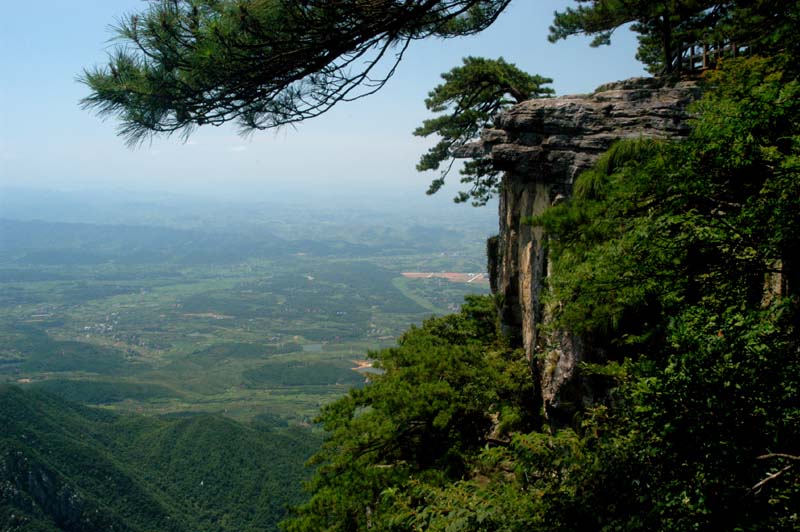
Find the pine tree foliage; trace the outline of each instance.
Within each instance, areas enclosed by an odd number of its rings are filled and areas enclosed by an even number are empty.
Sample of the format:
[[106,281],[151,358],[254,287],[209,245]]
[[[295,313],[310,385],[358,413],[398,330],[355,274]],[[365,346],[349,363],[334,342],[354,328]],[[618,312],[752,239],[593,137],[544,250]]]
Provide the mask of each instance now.
[[639,46],[637,57],[653,74],[680,70],[679,58],[682,48],[692,44],[737,43],[762,54],[789,49],[797,51],[797,42],[793,33],[800,23],[800,2],[795,0],[575,0],[579,5],[556,13],[549,37],[552,42],[575,35],[593,36],[592,47],[610,44],[613,33],[623,25],[631,24],[631,29],[639,34]]
[[82,104],[103,114],[117,115],[121,122],[119,132],[135,145],[154,133],[190,133],[197,126],[235,121],[246,131],[278,127],[320,115],[339,102],[352,101],[379,90],[391,76],[411,41],[434,36],[444,38],[475,34],[488,27],[507,6],[511,0],[359,0],[150,0],[145,11],[124,17],[115,28],[120,45],[110,57],[108,65],[85,71],[81,79],[92,91]]
[[[442,486],[468,475],[471,463],[482,448],[523,422],[530,414],[526,399],[531,393],[527,367],[520,354],[505,347],[497,332],[495,307],[491,298],[473,296],[468,299],[460,314],[430,320],[406,333],[396,347],[371,354],[383,373],[375,376],[370,384],[325,407],[318,420],[327,431],[328,437],[321,450],[311,461],[319,468],[310,485],[311,499],[295,509],[295,517],[284,523],[284,529],[290,532],[377,530],[408,530],[412,519],[401,501],[420,503],[423,490],[433,486]],[[497,425],[501,404],[505,425]]]
[[[443,166],[439,177],[433,180],[427,194],[434,194],[443,186],[457,156],[470,142],[476,140],[484,128],[490,127],[496,114],[514,104],[530,99],[552,95],[554,91],[545,85],[552,83],[552,79],[526,73],[502,58],[494,60],[476,57],[465,57],[462,65],[442,74],[444,82],[433,89],[425,100],[426,108],[435,113],[445,113],[426,121],[414,131],[414,135],[425,137],[436,133],[441,139],[422,156],[417,166],[418,171],[438,170]],[[499,180],[499,171],[494,168],[490,160],[480,154],[469,159],[460,171],[461,183],[470,185],[469,190],[460,192],[455,199],[456,203],[472,200],[474,206],[484,205],[496,192]]]

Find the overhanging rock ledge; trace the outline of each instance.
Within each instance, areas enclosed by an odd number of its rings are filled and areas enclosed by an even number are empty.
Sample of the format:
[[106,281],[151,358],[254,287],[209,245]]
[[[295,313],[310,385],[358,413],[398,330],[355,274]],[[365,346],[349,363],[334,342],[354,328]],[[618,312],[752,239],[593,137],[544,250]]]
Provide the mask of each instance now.
[[458,156],[485,155],[504,173],[500,189],[499,216],[499,237],[493,254],[495,263],[489,265],[493,290],[500,295],[502,324],[507,335],[527,353],[539,385],[545,413],[551,418],[570,414],[577,402],[591,400],[591,391],[574,378],[577,363],[591,359],[591,349],[579,338],[567,331],[545,334],[540,331],[549,318],[541,301],[548,270],[548,263],[542,230],[523,223],[526,218],[538,215],[555,202],[570,195],[575,177],[593,165],[599,156],[617,140],[629,138],[675,139],[688,135],[688,105],[699,97],[700,89],[694,80],[651,78],[634,78],[601,86],[592,94],[530,100],[517,105],[498,117],[493,128],[484,131],[480,140],[466,147]]

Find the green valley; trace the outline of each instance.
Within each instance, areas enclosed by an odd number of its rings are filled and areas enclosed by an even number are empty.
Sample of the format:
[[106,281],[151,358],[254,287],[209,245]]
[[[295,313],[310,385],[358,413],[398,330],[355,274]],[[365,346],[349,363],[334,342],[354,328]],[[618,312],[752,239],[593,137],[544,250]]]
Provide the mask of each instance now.
[[[266,218],[245,207],[184,205],[155,220],[145,213],[159,210],[149,203],[118,209],[122,216],[110,223],[86,201],[84,209],[38,209],[32,200],[27,218],[0,220],[0,503],[0,531],[221,531],[275,530],[290,507],[303,501],[302,484],[313,473],[303,465],[323,440],[320,429],[312,423],[321,407],[364,385],[371,351],[391,345],[408,326],[459,307],[465,294],[489,292],[486,284],[403,278],[405,270],[481,272],[486,227],[463,216],[411,228],[386,214],[345,215],[303,209],[265,208]],[[36,193],[11,191],[20,206]],[[322,232],[304,222],[313,215],[321,218]],[[137,224],[137,219],[148,219],[156,225]]]
[[405,226],[388,214],[364,214],[372,223],[357,223],[350,214],[315,213],[323,219],[324,234],[308,228],[303,221],[314,214],[308,210],[273,210],[273,218],[255,220],[230,208],[223,227],[203,218],[209,212],[198,209],[181,221],[161,220],[166,226],[132,225],[137,212],[129,209],[121,224],[10,220],[0,221],[0,302],[0,381],[53,393],[75,402],[146,414],[217,413],[245,422],[264,415],[292,425],[309,423],[323,405],[364,382],[364,375],[354,370],[371,350],[391,345],[403,330],[431,315],[447,313],[458,307],[466,294],[489,292],[486,284],[402,278],[404,270],[483,272],[482,243],[488,231],[465,214],[450,221],[442,219],[426,226]]

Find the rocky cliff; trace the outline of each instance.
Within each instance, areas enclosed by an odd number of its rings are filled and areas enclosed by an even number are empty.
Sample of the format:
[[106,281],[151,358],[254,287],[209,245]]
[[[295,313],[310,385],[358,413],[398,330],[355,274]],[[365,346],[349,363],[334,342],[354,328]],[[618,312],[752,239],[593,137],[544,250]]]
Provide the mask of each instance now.
[[489,246],[493,289],[500,297],[502,322],[507,334],[526,351],[540,386],[546,415],[553,416],[573,401],[584,399],[586,392],[573,378],[577,364],[589,356],[583,341],[566,331],[542,334],[542,326],[549,319],[541,300],[548,271],[545,236],[540,229],[524,223],[526,218],[542,213],[547,207],[569,196],[576,176],[591,166],[614,141],[625,138],[677,138],[688,134],[687,105],[698,97],[699,90],[695,82],[649,78],[637,78],[601,86],[592,94],[533,100],[517,105],[497,119],[495,127],[484,131],[481,140],[469,148],[491,158],[495,166],[505,172],[501,187],[499,210],[500,220],[499,238]]

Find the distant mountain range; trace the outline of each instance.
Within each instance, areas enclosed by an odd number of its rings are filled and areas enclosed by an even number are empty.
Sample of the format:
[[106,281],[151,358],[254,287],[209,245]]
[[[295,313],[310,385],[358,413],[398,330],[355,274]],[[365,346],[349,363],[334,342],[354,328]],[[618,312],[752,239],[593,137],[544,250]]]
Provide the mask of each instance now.
[[[437,252],[456,249],[465,237],[462,233],[436,226],[411,225],[400,228],[370,224],[368,220],[358,224],[328,224],[312,238],[290,238],[276,235],[266,227],[245,230],[241,228],[191,229],[160,226],[62,222],[3,219],[0,214],[0,264],[12,265],[65,266],[88,266],[111,263],[131,266],[149,264],[172,265],[223,264],[239,263],[249,259],[273,259],[295,254],[330,257],[348,257],[381,254],[390,255],[424,251]],[[299,228],[295,233],[302,233],[306,230]]]

